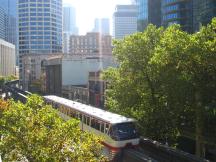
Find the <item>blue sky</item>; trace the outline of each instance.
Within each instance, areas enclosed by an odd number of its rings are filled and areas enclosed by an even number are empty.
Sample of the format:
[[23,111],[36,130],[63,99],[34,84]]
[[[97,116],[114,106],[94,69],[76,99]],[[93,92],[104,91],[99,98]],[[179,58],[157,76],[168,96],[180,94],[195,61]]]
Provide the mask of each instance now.
[[[84,34],[87,32],[92,30],[93,28],[94,20],[95,18],[99,18],[106,17],[111,19],[112,17],[112,15],[115,10],[115,6],[118,4],[130,4],[131,2],[131,0],[63,0],[63,4],[69,4],[75,7],[76,9],[77,26],[79,27],[79,34]],[[112,28],[112,23],[111,26]]]

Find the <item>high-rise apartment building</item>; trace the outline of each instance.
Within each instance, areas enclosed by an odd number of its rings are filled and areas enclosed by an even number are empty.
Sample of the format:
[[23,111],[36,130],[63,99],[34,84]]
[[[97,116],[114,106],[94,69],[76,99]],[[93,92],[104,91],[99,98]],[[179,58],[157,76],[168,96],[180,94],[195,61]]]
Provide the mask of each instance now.
[[70,54],[75,55],[101,55],[99,56],[108,55],[112,55],[112,37],[109,35],[103,35],[99,33],[96,33],[93,32],[89,33],[85,34],[87,35],[80,36],[76,36],[74,35],[70,36]]
[[121,39],[128,35],[135,33],[137,30],[137,6],[135,5],[117,5],[116,8],[116,10],[113,16],[113,34],[116,39]]
[[138,20],[137,25],[138,31],[143,31],[147,26],[147,25],[151,23],[152,24],[156,25],[157,27],[161,26],[161,0],[136,0],[136,4],[138,8],[138,13],[137,22]]
[[193,19],[192,4],[192,0],[162,0],[162,25],[166,27],[167,27],[173,24],[180,24],[183,30],[188,32],[192,32],[193,30]]
[[102,19],[96,18],[98,19],[95,19],[93,32],[98,32],[104,35],[110,35],[110,22],[108,18],[100,18]]
[[76,25],[76,11],[74,7],[67,5],[66,4],[63,8],[63,52],[65,53],[69,53],[69,43],[70,35],[78,35],[78,29]]
[[214,0],[193,0],[193,31],[195,32],[199,30],[201,25],[205,25],[211,22],[212,18],[215,17],[216,17],[216,1]]

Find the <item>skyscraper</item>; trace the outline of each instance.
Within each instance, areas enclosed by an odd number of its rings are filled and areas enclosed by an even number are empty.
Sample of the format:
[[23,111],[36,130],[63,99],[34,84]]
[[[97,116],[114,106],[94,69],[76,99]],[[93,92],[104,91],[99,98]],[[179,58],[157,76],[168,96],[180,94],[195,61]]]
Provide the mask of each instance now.
[[116,39],[121,39],[125,36],[135,33],[137,30],[137,6],[135,5],[117,5],[116,8],[116,10],[113,16],[114,17],[113,22],[113,34]]
[[172,1],[166,0],[162,0],[162,25],[166,27],[173,24],[180,24],[183,30],[188,32],[192,32],[193,30],[193,22],[192,24],[193,19],[192,4],[192,0],[176,0]]
[[104,35],[109,35],[110,33],[110,22],[108,18],[100,18],[102,19],[96,18],[94,23],[94,27],[93,32],[98,32]]
[[161,0],[136,0],[136,2],[138,9],[138,21],[137,23],[138,31],[142,31],[146,28],[149,23],[153,24],[157,26],[160,26],[161,24]]
[[64,5],[63,8],[63,32],[66,32],[74,35],[78,35],[78,29],[76,23],[76,11],[74,7],[66,5]]
[[[49,54],[62,52],[62,0],[18,0],[18,7],[19,29],[19,40],[20,72],[20,79],[23,84],[26,85],[24,75],[26,72],[30,74],[32,70],[25,71],[24,62],[23,64],[22,57],[25,55],[30,55]],[[25,85],[24,89],[29,89]]]
[[6,21],[7,23],[7,17],[5,13],[5,11],[1,6],[0,8],[0,37],[1,39],[6,40],[6,23],[7,25]]
[[17,10],[16,8],[17,0],[0,0],[0,22],[1,20],[0,27],[0,38],[15,45],[17,45],[17,36],[18,38],[17,31]]
[[63,52],[65,53],[69,53],[69,43],[70,35],[78,35],[78,29],[76,25],[76,11],[74,7],[68,5],[64,5],[63,10]]
[[194,32],[198,31],[201,25],[205,25],[211,22],[211,19],[214,17],[216,17],[216,1],[214,0],[193,0],[193,30]]
[[57,53],[62,51],[62,0],[18,0],[19,32],[19,55],[28,54],[38,54],[53,53]]

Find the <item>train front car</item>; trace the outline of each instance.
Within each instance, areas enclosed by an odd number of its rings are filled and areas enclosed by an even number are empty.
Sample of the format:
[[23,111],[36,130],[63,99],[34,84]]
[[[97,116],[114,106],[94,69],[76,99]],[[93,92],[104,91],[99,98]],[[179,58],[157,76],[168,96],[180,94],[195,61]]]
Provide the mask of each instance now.
[[136,128],[136,121],[133,119],[122,116],[115,114],[113,114],[113,122],[111,118],[110,123],[110,127],[108,132],[104,139],[103,143],[106,147],[104,149],[106,153],[111,159],[119,152],[123,149],[126,148],[134,148],[138,146],[139,146],[139,140],[140,142],[139,134]]
[[128,147],[133,146],[137,146],[139,143],[139,135],[136,129],[134,122],[129,122],[125,123],[118,123],[111,126],[109,135],[113,141],[113,145],[118,148]]

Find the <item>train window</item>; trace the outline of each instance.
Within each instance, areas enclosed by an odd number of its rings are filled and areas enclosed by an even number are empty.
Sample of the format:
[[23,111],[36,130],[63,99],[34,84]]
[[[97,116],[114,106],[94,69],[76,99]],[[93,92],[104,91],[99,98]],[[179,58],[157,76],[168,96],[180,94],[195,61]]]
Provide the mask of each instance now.
[[79,114],[80,113],[76,112],[76,117],[74,118],[79,119]]
[[86,122],[86,117],[87,116],[83,115],[83,123],[86,124],[87,120]]
[[63,113],[64,111],[64,107],[60,106],[59,111]]
[[64,107],[64,111],[67,116],[69,114],[68,109],[67,107]]
[[70,110],[70,117],[75,118],[76,118],[76,112],[72,110]]
[[108,134],[110,127],[110,126],[107,122],[105,125],[105,133]]
[[62,106],[63,112],[65,114],[67,114],[67,109],[66,108]]
[[90,117],[87,116],[86,119],[86,124],[89,125],[90,125]]
[[68,107],[66,107],[67,111],[67,115],[70,116],[70,108]]
[[83,121],[82,115],[83,116],[81,113],[79,116],[79,120],[82,121]]
[[81,114],[78,112],[76,112],[76,117],[75,118],[81,121],[82,121],[82,114]]
[[101,122],[100,125],[100,131],[104,133],[104,123]]
[[131,122],[127,122],[129,123],[120,123],[113,125],[112,126],[110,130],[110,134],[111,138],[117,141],[126,140],[137,138],[138,138],[139,135],[137,131],[136,130],[135,124]]
[[89,117],[85,115],[83,117],[83,122],[87,125],[91,124],[90,123],[89,120],[90,122],[90,117]]
[[91,127],[92,127],[100,131],[100,125],[99,121],[93,118],[91,120]]

